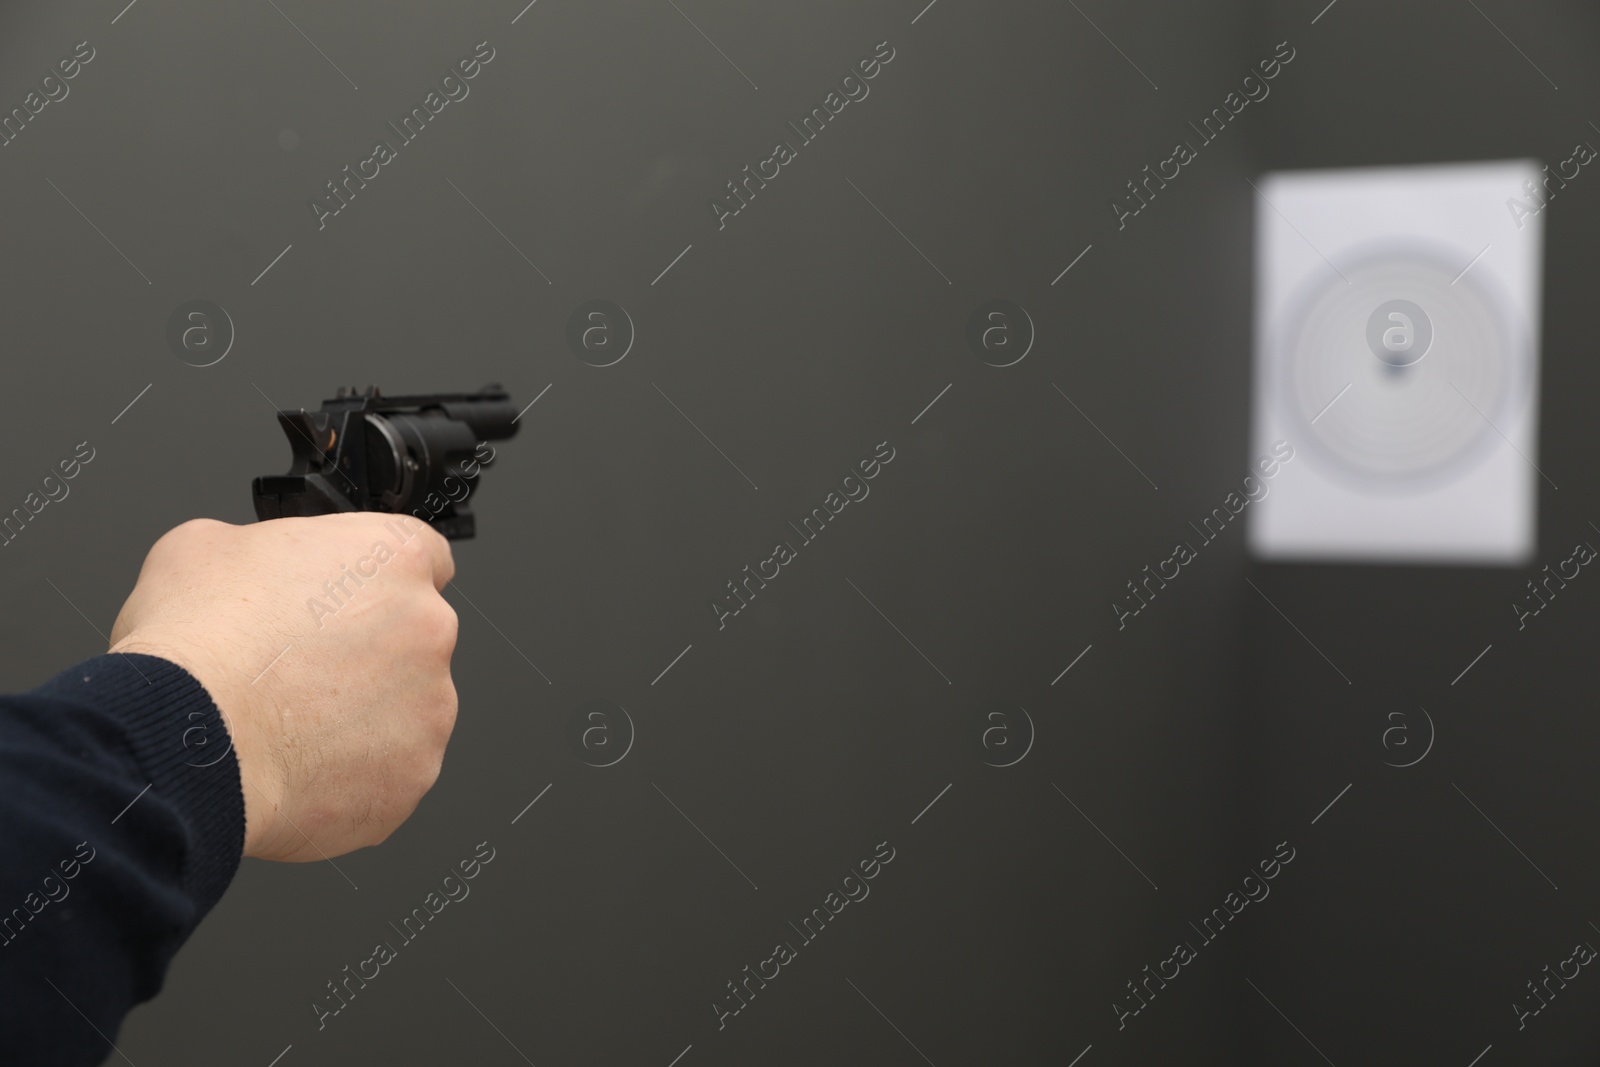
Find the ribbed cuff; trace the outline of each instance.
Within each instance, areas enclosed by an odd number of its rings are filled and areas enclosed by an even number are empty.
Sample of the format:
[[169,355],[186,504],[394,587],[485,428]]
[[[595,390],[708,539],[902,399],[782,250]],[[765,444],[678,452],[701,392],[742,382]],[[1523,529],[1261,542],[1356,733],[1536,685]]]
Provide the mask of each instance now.
[[182,886],[197,908],[197,920],[211,909],[229,885],[240,864],[244,842],[245,814],[240,772],[228,729],[209,693],[193,675],[168,660],[149,655],[120,653],[95,657],[65,671],[35,690],[39,694],[89,708],[117,727],[154,793],[181,816],[188,836]]

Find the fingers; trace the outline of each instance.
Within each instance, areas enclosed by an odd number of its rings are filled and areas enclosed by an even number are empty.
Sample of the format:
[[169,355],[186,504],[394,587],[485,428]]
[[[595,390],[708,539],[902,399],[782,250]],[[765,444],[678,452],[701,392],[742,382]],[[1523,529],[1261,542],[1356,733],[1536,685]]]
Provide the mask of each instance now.
[[450,542],[429,525],[422,534],[423,545],[431,560],[434,588],[439,591],[454,577],[455,569]]
[[379,512],[354,512],[296,520],[315,524],[346,523],[354,529],[363,530],[360,539],[375,533],[386,540],[398,535],[401,539],[396,548],[398,554],[411,560],[418,571],[426,571],[435,591],[441,591],[454,576],[455,568],[450,543],[430,525],[410,516]]

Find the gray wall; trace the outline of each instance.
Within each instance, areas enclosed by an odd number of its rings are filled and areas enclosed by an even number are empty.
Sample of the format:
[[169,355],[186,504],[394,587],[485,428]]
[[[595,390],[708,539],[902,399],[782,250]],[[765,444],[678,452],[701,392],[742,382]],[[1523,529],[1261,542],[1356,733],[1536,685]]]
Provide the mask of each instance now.
[[[1520,1029],[1513,1003],[1537,1007],[1524,984],[1557,968],[1581,940],[1600,946],[1600,869],[1591,840],[1600,797],[1590,765],[1600,744],[1593,714],[1597,595],[1580,576],[1520,632],[1512,603],[1527,597],[1526,582],[1566,558],[1581,539],[1599,545],[1593,402],[1600,384],[1592,356],[1593,243],[1600,230],[1600,184],[1582,173],[1546,207],[1539,469],[1538,551],[1527,568],[1273,566],[1252,568],[1252,578],[1350,679],[1349,686],[1268,607],[1256,604],[1238,642],[1247,662],[1251,811],[1302,813],[1303,867],[1283,889],[1284,909],[1263,906],[1249,932],[1249,976],[1334,1062],[1469,1063],[1492,1044],[1481,1065],[1594,1063],[1600,1046],[1595,998],[1581,975]],[[1352,4],[1345,0],[1318,22],[1299,74],[1270,118],[1261,161],[1264,168],[1523,158],[1564,161],[1581,140],[1600,146],[1592,104],[1600,84],[1593,58],[1600,12],[1582,4]],[[1270,1007],[1250,992],[1244,1046],[1254,1063],[1311,1052]],[[1436,740],[1426,759],[1407,770],[1384,765],[1416,760],[1429,733],[1421,708],[1433,719]],[[1314,826],[1306,825],[1347,783],[1351,790]],[[1281,34],[1293,34],[1298,16],[1280,11]]]
[[[1290,1063],[1332,1062],[1502,1062],[1570,1062],[1598,1040],[1581,981],[1519,1035],[1505,1004],[1587,930],[1585,817],[1596,810],[1585,644],[1596,632],[1582,587],[1521,635],[1503,606],[1527,576],[1507,570],[1247,566],[1241,529],[1220,540],[1183,582],[1120,632],[1108,603],[1242,477],[1248,457],[1252,174],[1267,168],[1562,154],[1587,128],[1595,18],[1575,4],[1484,8],[1562,88],[1552,89],[1471,4],[1311,5],[908,5],[516,4],[139,3],[11,8],[0,36],[1,101],[12,101],[85,38],[97,56],[0,158],[7,213],[4,501],[21,500],[46,468],[87,438],[97,459],[1,556],[5,681],[21,688],[97,651],[150,541],[194,514],[250,522],[249,477],[287,467],[273,406],[313,406],[344,383],[417,393],[503,382],[529,410],[476,497],[480,537],[457,546],[461,716],[441,781],[412,820],[383,847],[308,868],[246,863],[233,888],[117,1042],[134,1062],[344,1063],[658,1063],[1055,1063],[1229,1062]],[[1592,496],[1586,282],[1599,193],[1578,187],[1549,213],[1544,396],[1540,565],[1581,535]],[[1265,100],[1121,231],[1105,203],[1287,38],[1298,51]],[[1283,840],[1297,850],[1272,891],[1121,1031],[1112,1001]],[[832,125],[721,231],[706,203],[885,39],[896,56]],[[896,450],[870,489],[720,632],[708,603],[884,440]],[[484,39],[496,58],[321,231],[306,203]],[[312,1004],[484,840],[497,851],[472,888],[320,1032]],[[883,840],[895,860],[723,1030],[710,1005]],[[238,339],[218,365],[187,367],[167,349],[167,315],[193,297],[226,307]],[[587,366],[566,347],[568,315],[595,296],[626,307],[638,340],[615,367]],[[998,297],[1026,307],[1038,337],[1022,363],[988,367],[965,341],[973,309]],[[589,767],[567,739],[579,705],[601,698],[626,707],[637,737],[621,763]],[[1403,772],[1383,766],[1386,713],[1420,704],[1439,724],[1431,760]],[[1013,711],[1010,749],[982,745],[994,703],[1027,709],[1036,743],[1009,768],[1026,732]],[[1348,687],[1243,581],[1248,574],[1353,680]],[[1554,891],[1458,793],[1459,787],[1562,888]],[[1488,642],[1496,646],[1459,686],[1448,680]]]

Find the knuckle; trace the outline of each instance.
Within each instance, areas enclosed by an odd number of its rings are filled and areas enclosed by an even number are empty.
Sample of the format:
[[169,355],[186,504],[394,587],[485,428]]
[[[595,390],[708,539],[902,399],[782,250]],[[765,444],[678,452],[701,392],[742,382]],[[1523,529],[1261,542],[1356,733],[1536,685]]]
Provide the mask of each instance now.
[[447,658],[452,654],[457,642],[459,631],[459,616],[454,607],[441,597],[435,597],[436,604],[430,624],[431,632],[437,642],[437,646]]
[[442,772],[443,750],[438,750],[430,753],[428,758],[419,761],[413,781],[413,796],[419,799],[433,788]]
[[432,562],[430,554],[423,537],[413,536],[399,544],[396,553],[396,561],[409,573],[415,576],[426,577],[431,574]]
[[430,532],[437,540],[439,557],[441,561],[441,569],[445,580],[447,581],[453,578],[456,570],[453,558],[453,551],[450,541],[430,528]]
[[454,608],[430,587],[416,596],[408,606],[409,642],[420,655],[448,661],[455,648],[459,626],[459,618]]
[[437,777],[450,738],[456,724],[459,706],[457,692],[447,673],[436,691],[436,695],[423,710],[420,716],[422,743],[419,747],[417,755],[430,787]]
[[198,539],[210,536],[228,525],[217,520],[206,518],[194,518],[179,524],[168,531],[157,540],[155,547],[170,549],[183,546]]
[[181,563],[193,557],[205,546],[214,542],[221,533],[234,529],[229,524],[206,518],[196,518],[184,522],[164,533],[151,547],[147,554],[147,565],[166,567]]
[[433,715],[439,734],[440,752],[452,732],[458,715],[459,700],[456,688],[447,673],[442,684],[440,696],[434,710]]

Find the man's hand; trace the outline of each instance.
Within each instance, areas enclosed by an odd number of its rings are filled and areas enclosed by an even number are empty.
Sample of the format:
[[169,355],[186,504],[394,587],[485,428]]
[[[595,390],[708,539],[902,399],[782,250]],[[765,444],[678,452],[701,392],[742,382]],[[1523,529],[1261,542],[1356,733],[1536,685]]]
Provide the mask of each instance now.
[[439,593],[455,573],[449,543],[431,528],[405,516],[348,513],[310,518],[283,518],[244,527],[197,519],[172,530],[154,544],[112,630],[112,652],[140,652],[165,658],[186,669],[206,687],[228,724],[241,772],[246,813],[245,855],[284,861],[313,861],[381,842],[407,818],[437,778],[458,705],[449,667],[457,633],[457,615]]

